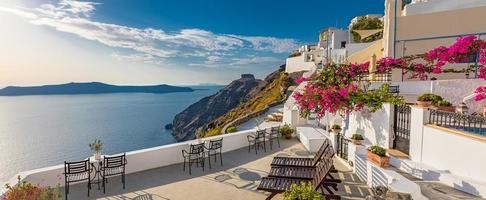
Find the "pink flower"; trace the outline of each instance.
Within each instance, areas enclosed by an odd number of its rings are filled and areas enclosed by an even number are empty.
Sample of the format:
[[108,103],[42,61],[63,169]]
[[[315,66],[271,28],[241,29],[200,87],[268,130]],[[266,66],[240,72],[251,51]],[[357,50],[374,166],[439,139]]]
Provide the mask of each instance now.
[[480,101],[486,98],[486,94],[484,93],[479,93],[481,94],[477,94],[474,98],[475,101]]
[[300,77],[294,81],[296,84],[301,84],[303,82],[308,80],[309,79],[303,76]]

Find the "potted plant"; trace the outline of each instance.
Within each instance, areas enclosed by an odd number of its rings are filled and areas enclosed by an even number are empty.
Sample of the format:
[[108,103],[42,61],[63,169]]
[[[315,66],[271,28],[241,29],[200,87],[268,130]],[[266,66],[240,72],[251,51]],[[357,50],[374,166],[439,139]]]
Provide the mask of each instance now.
[[435,104],[435,105],[439,111],[440,110],[449,112],[453,112],[455,111],[455,107],[453,107],[451,103],[449,101],[443,100],[441,100],[436,103]]
[[361,145],[363,140],[364,140],[363,136],[360,134],[353,134],[351,138],[351,139],[353,143],[353,144],[357,145]]
[[295,183],[291,185],[290,190],[289,190],[283,193],[284,200],[323,200],[325,199],[322,195],[321,193],[317,192],[314,188],[313,184],[310,182],[304,181],[299,184],[299,185],[295,184]]
[[331,129],[334,133],[339,134],[340,133],[342,129],[340,125],[336,124],[335,124],[331,126]]
[[389,165],[389,158],[386,154],[386,149],[377,145],[375,145],[368,148],[367,156],[369,161],[370,161],[381,167],[388,167]]
[[437,102],[443,99],[439,96],[434,94],[429,93],[425,93],[425,94],[420,95],[417,100],[417,105],[423,107],[428,107],[432,105],[432,103]]
[[287,124],[286,124],[282,126],[279,131],[280,131],[281,135],[285,137],[287,139],[291,139],[292,137],[292,133],[294,133],[294,129],[292,128]]
[[94,156],[96,160],[100,160],[101,158],[101,153],[103,145],[103,144],[100,139],[95,139],[95,141],[93,143],[89,144],[90,149],[93,151],[94,151]]

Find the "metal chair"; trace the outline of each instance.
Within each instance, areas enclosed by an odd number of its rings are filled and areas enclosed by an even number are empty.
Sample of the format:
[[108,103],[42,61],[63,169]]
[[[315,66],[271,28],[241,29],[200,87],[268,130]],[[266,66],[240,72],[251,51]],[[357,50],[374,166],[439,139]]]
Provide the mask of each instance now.
[[182,153],[184,160],[183,170],[185,171],[186,162],[188,162],[189,172],[190,175],[191,173],[191,167],[193,163],[197,163],[196,164],[198,168],[200,163],[204,172],[204,170],[205,148],[204,143],[200,143],[202,144],[192,144],[191,143],[189,152],[185,151],[187,150],[182,150]]
[[280,142],[279,140],[280,136],[279,132],[280,128],[280,126],[275,126],[277,127],[271,127],[267,137],[270,144],[270,149],[272,149],[273,145],[273,141],[276,140],[277,140],[278,146],[280,149]]
[[214,156],[215,163],[217,160],[217,155],[221,156],[220,157],[221,166],[223,165],[222,158],[222,146],[223,138],[220,139],[216,140],[210,140],[209,142],[209,146],[207,149],[206,147],[207,151],[208,158],[209,168],[211,168],[211,156]]
[[90,167],[90,163],[89,159],[85,159],[87,160],[73,162],[69,162],[65,161],[64,164],[65,186],[65,190],[66,200],[67,200],[68,195],[70,186],[68,185],[71,183],[85,181],[87,180],[88,192],[88,198],[90,194],[91,184],[91,178],[90,173],[91,175],[92,170]]
[[248,135],[247,137],[249,144],[248,149],[248,151],[249,153],[252,146],[255,150],[256,155],[259,147],[263,147],[263,148],[266,153],[266,147],[265,130],[257,130],[256,134],[254,135]]
[[104,194],[106,191],[106,187],[105,183],[107,183],[107,178],[110,177],[121,175],[122,183],[123,185],[123,189],[125,189],[125,167],[127,163],[126,157],[126,153],[122,155],[116,156],[106,156],[104,157],[101,169],[103,181],[103,190]]

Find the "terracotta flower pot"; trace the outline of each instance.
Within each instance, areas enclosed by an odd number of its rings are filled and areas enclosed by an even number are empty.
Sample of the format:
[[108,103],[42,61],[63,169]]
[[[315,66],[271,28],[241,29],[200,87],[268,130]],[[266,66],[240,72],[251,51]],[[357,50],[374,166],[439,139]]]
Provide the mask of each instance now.
[[368,160],[377,165],[383,168],[385,168],[389,166],[389,157],[387,156],[381,157],[375,154],[368,150],[367,154]]
[[287,134],[286,136],[285,134],[285,139],[292,139],[292,134]]
[[432,102],[430,101],[418,101],[417,99],[416,103],[418,106],[423,107],[427,107],[431,106]]
[[455,107],[451,106],[438,106],[438,110],[449,112],[455,112]]
[[363,140],[358,140],[352,139],[352,143],[356,145],[361,145]]

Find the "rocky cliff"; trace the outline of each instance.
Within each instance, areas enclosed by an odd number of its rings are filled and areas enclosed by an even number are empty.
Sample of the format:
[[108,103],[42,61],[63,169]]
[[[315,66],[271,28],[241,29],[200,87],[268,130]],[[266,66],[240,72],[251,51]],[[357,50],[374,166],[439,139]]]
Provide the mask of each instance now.
[[243,74],[241,78],[232,82],[215,94],[204,98],[197,102],[191,105],[180,113],[176,115],[173,121],[173,128],[172,128],[174,137],[179,141],[194,139],[196,130],[197,129],[205,125],[209,122],[221,116],[230,110],[238,106],[242,102],[244,102],[249,99],[254,92],[255,89],[260,87],[264,81],[256,79],[250,74]]

